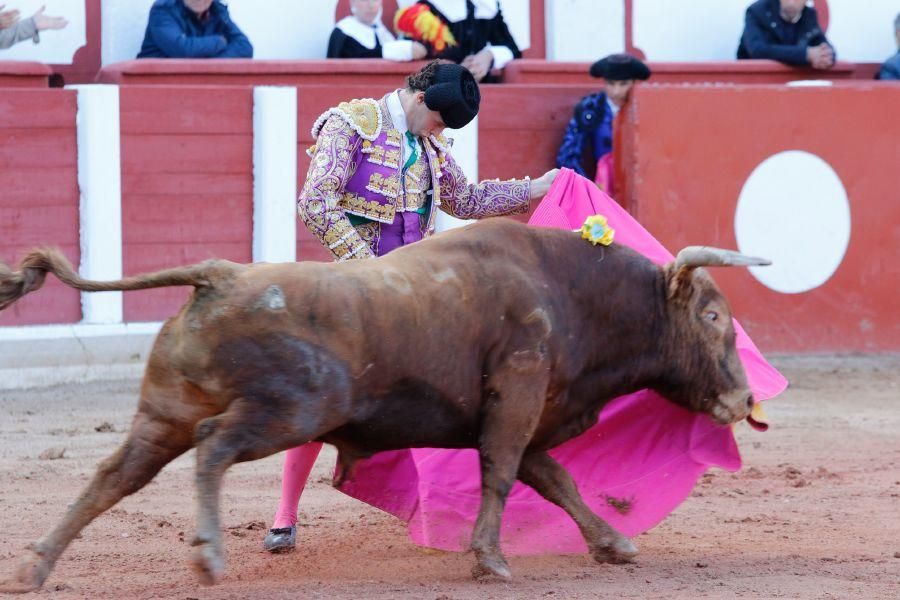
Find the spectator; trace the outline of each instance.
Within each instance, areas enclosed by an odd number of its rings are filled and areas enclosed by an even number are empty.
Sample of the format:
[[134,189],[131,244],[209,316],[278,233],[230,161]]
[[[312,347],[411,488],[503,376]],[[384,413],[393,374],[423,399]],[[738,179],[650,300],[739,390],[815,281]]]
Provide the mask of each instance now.
[[816,69],[831,69],[835,63],[835,51],[819,25],[815,9],[806,5],[806,0],[757,0],[746,10],[745,27],[737,53],[737,59],[770,59],[794,66],[810,66]]
[[636,81],[649,79],[651,73],[647,65],[629,54],[614,54],[595,62],[590,68],[590,74],[594,77],[605,79],[603,91],[585,96],[576,106],[557,156],[557,166],[570,168],[580,174],[593,178],[602,189],[612,196],[614,191],[612,156],[613,122],[616,116],[629,97]]
[[878,79],[885,80],[900,80],[900,14],[898,14],[894,22],[894,30],[898,51],[882,65],[878,75]]
[[22,20],[19,19],[19,11],[15,9],[3,12],[5,5],[0,5],[0,49],[6,49],[19,42],[31,38],[36,45],[40,40],[39,32],[45,30],[59,30],[65,28],[69,22],[63,17],[56,17],[44,15],[45,6],[43,6],[30,17]]
[[395,21],[395,29],[409,38],[423,42],[429,49],[429,56],[449,60],[460,64],[471,72],[477,81],[490,82],[495,80],[490,74],[493,69],[501,69],[510,61],[522,55],[503,18],[498,0],[422,0],[398,11]]
[[226,6],[219,0],[156,0],[151,8],[144,40],[137,58],[253,58],[253,48],[248,39],[231,19]]
[[350,0],[351,15],[338,22],[329,39],[327,58],[381,58],[397,61],[419,60],[426,57],[427,49],[421,43],[411,40],[397,40],[382,22],[382,0]]

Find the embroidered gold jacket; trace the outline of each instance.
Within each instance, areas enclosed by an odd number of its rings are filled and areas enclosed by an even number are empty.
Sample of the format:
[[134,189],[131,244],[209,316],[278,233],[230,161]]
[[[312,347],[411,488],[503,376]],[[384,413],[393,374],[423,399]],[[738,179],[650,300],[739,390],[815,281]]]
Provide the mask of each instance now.
[[[373,258],[381,224],[391,223],[401,211],[426,211],[421,223],[423,237],[433,233],[436,208],[458,218],[470,219],[527,212],[531,187],[527,180],[502,182],[493,180],[471,185],[449,152],[449,144],[443,136],[432,136],[422,140],[425,151],[401,176],[400,151],[401,135],[392,122],[385,97],[380,100],[364,99],[342,103],[320,115],[311,132],[316,143],[307,151],[312,159],[298,202],[298,214],[310,230],[332,253],[337,260]],[[365,217],[366,221],[354,226],[347,214]]]

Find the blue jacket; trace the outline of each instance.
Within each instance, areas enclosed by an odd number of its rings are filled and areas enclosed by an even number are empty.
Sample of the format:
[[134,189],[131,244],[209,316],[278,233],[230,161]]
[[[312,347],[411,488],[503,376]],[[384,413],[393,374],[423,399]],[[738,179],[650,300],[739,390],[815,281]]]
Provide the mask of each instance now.
[[593,178],[597,160],[612,150],[612,112],[608,110],[605,92],[600,92],[586,96],[579,101],[569,122],[557,156],[557,167],[567,167],[579,174]]
[[253,48],[248,39],[234,23],[229,16],[227,7],[219,0],[215,0],[210,7],[208,16],[204,22],[200,22],[195,13],[186,7],[182,0],[156,0],[151,8],[144,40],[138,58],[253,58]]
[[900,80],[900,51],[890,58],[882,65],[878,75],[878,79],[885,80]]
[[797,24],[788,23],[780,17],[780,0],[756,0],[746,11],[744,30],[737,53],[737,59],[772,59],[786,64],[798,66],[809,66],[806,55],[807,47],[819,45],[824,42],[834,49],[819,26],[816,10],[807,6],[802,9],[801,16]]

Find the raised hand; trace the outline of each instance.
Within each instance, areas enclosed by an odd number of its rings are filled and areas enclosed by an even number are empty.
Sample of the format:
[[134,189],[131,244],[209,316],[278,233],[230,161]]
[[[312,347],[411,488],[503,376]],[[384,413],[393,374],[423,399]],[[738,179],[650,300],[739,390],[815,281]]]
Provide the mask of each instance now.
[[13,26],[19,21],[20,15],[19,10],[15,9],[4,11],[5,5],[0,5],[0,29],[6,29]]
[[32,15],[37,31],[48,30],[59,30],[64,28],[68,25],[68,21],[64,17],[60,17],[44,15],[45,6],[41,6],[41,8]]

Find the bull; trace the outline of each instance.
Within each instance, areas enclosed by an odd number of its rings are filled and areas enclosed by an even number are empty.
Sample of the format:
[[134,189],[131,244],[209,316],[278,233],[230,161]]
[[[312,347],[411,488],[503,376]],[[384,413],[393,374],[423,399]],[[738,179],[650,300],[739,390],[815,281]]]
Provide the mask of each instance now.
[[162,327],[148,360],[137,411],[125,442],[99,466],[92,481],[62,519],[47,535],[30,546],[7,589],[30,590],[40,587],[65,548],[85,526],[124,497],[142,489],[169,461],[196,447],[197,526],[192,562],[203,583],[214,583],[225,568],[219,517],[220,484],[225,471],[236,462],[255,460],[316,439],[335,445],[344,476],[351,476],[354,463],[377,452],[414,447],[476,448],[481,459],[482,501],[470,544],[476,559],[473,575],[511,577],[499,544],[500,520],[507,494],[517,479],[566,511],[577,524],[594,558],[600,562],[627,562],[636,556],[637,548],[587,507],[570,476],[547,452],[591,427],[605,403],[618,396],[649,387],[679,405],[727,425],[748,417],[754,402],[737,351],[729,304],[702,266],[768,264],[730,251],[698,247],[684,248],[673,263],[660,267],[626,246],[592,246],[572,231],[533,228],[505,219],[492,219],[452,231],[371,261],[242,265],[220,259],[104,283],[82,279],[58,251],[43,249],[29,253],[15,272],[0,264],[0,310],[42,285],[48,271],[73,288],[90,292],[193,285],[191,299]]

